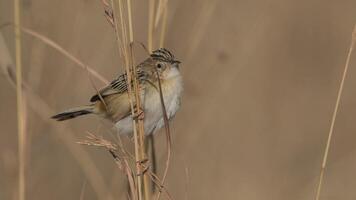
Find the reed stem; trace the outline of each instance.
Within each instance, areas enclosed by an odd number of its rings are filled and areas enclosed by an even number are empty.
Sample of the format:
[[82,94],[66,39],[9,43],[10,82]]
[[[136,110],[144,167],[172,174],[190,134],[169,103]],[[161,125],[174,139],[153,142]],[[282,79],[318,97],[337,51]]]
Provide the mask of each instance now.
[[149,7],[148,14],[149,12],[148,21],[148,49],[150,53],[151,53],[154,47],[153,46],[153,34],[154,26],[154,22],[155,0],[149,0]]
[[[127,28],[124,17],[125,17],[123,8],[124,6],[122,0],[112,0],[112,7],[114,11],[115,23],[115,28],[118,44],[121,49],[123,60],[124,58],[125,69],[127,76],[127,81],[129,98],[132,116],[140,116],[140,115],[144,116],[141,104],[140,93],[140,87],[138,82],[136,78],[136,67],[134,63],[134,58],[132,46],[134,40],[133,37],[132,12],[131,5],[131,0],[126,0],[127,6],[128,28],[128,32],[129,38],[127,38]],[[133,130],[135,150],[136,174],[142,174],[142,166],[141,162],[145,159],[145,152],[144,133],[143,118],[137,117],[137,119],[133,121]],[[142,192],[147,191],[149,181],[144,181],[144,177],[140,175],[136,176],[137,190],[137,199],[139,200],[143,199],[148,200],[150,196],[146,193],[144,197]],[[121,28],[121,40],[120,38],[119,29],[119,25]],[[119,19],[118,21],[117,15],[119,15]]]
[[356,39],[356,24],[355,26],[352,35],[352,39],[348,53],[342,77],[338,91],[338,93],[333,113],[330,127],[328,135],[327,143],[325,149],[321,168],[318,185],[315,200],[319,200],[320,198],[323,180],[326,166],[330,147],[332,136],[334,131],[334,127],[336,119],[343,90],[344,86],[344,84],[348,70],[354,45],[355,45]]
[[16,83],[17,105],[17,116],[18,138],[18,143],[19,165],[19,178],[18,199],[21,200],[25,200],[25,140],[25,124],[24,103],[24,99],[22,89],[22,68],[21,57],[22,59],[21,50],[21,46],[20,13],[20,0],[14,0],[14,18],[15,24],[14,28],[15,38],[15,52],[16,74]]

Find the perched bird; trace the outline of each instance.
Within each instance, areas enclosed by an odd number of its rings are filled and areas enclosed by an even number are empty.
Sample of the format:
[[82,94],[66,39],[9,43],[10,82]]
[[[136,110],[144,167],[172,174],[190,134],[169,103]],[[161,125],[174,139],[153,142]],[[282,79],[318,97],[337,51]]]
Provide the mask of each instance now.
[[[180,106],[180,100],[183,89],[183,83],[181,74],[179,70],[179,61],[175,59],[172,53],[166,49],[162,48],[156,50],[145,60],[136,67],[137,71],[137,79],[140,84],[140,93],[142,108],[144,112],[144,129],[146,135],[151,134],[162,127],[164,122],[159,90],[158,79],[160,80],[163,97],[168,119],[172,119]],[[101,89],[98,94],[91,97],[89,105],[73,108],[60,113],[52,117],[58,121],[62,121],[74,118],[82,115],[93,114],[109,119],[114,123],[118,130],[118,134],[132,134],[133,130],[133,117],[131,114],[127,83],[127,75],[124,73],[114,80],[107,86]]]

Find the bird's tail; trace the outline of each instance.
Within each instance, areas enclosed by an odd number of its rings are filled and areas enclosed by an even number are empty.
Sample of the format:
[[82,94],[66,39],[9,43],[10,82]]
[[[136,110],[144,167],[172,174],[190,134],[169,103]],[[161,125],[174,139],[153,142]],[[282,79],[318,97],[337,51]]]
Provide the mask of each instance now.
[[93,113],[94,108],[93,105],[87,105],[89,106],[85,106],[73,108],[57,114],[57,115],[52,116],[51,118],[54,119],[58,121],[62,121],[74,118],[79,116]]

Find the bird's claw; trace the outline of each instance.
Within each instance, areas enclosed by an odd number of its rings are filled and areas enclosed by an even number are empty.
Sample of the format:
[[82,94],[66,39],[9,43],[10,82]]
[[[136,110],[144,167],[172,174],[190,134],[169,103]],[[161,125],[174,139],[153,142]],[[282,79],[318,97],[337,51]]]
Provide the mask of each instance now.
[[147,159],[146,157],[145,159],[137,161],[136,163],[139,164],[140,168],[140,172],[135,175],[140,176],[141,176],[145,174],[148,170],[149,169],[149,165],[147,164],[149,161],[148,157]]
[[134,114],[133,118],[135,121],[138,120],[143,120],[144,118],[144,112],[141,110],[140,110]]

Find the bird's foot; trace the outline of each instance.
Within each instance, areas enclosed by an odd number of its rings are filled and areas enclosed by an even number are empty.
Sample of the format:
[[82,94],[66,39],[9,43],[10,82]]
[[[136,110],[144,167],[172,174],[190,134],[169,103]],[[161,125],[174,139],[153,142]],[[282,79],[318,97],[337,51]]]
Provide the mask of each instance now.
[[139,109],[138,111],[135,111],[135,113],[133,117],[133,118],[135,121],[138,120],[143,120],[144,118],[144,114],[143,110]]
[[137,161],[136,163],[140,166],[140,172],[135,175],[140,176],[144,175],[148,170],[149,168],[149,160],[150,159],[146,158],[145,159]]

